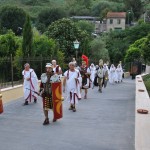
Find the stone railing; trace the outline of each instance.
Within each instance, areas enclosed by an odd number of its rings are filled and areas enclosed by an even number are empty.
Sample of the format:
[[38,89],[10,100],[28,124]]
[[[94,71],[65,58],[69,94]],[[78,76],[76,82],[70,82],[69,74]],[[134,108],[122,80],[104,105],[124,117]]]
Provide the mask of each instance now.
[[[136,89],[135,106],[135,150],[150,150],[150,118],[150,99],[144,83],[141,75],[137,75],[139,76],[136,76]],[[147,114],[141,114],[137,113],[138,108],[139,109],[145,109],[149,111],[149,113]]]

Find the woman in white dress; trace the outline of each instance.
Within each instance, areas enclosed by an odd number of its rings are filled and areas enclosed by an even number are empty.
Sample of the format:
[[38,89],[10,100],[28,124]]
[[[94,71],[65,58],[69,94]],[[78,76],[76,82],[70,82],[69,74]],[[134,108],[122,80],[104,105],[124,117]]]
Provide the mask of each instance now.
[[94,87],[94,81],[96,72],[96,68],[93,63],[92,63],[90,67],[89,68],[91,73],[90,78],[90,79],[92,83],[92,90]]
[[118,79],[117,78],[118,82],[122,82],[122,77],[123,71],[121,66],[120,63],[117,67],[116,71],[117,75],[117,77]]
[[109,81],[111,84],[115,84],[114,83],[116,79],[116,69],[113,63],[110,68],[109,75]]

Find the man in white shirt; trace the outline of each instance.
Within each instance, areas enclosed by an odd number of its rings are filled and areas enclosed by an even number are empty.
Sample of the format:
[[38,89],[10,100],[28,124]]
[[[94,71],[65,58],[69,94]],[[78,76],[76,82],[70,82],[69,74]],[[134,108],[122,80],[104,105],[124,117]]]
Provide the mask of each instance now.
[[76,110],[76,105],[78,102],[78,98],[79,98],[81,94],[80,93],[80,80],[81,76],[79,71],[76,69],[75,68],[75,64],[74,62],[70,62],[69,65],[69,70],[67,70],[64,74],[63,86],[63,90],[66,94],[67,100],[69,101],[70,105],[69,111],[70,110],[72,110],[74,113]]
[[27,62],[24,66],[24,70],[22,72],[24,82],[23,83],[24,94],[24,98],[25,102],[24,105],[28,105],[28,102],[31,102],[32,99],[34,99],[35,104],[37,100],[36,94],[34,93],[38,92],[38,79],[36,74],[33,69],[31,69],[29,64]]
[[57,64],[56,60],[52,60],[52,65],[54,73],[55,74],[61,75],[60,76],[61,78],[62,75],[62,70],[60,66],[58,65]]

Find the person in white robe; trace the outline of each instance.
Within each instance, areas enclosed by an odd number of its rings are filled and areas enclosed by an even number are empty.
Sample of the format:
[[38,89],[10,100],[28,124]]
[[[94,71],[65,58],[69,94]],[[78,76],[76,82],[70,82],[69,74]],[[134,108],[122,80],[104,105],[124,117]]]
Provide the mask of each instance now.
[[22,71],[23,79],[24,82],[23,83],[24,99],[25,101],[24,105],[28,105],[28,103],[32,101],[33,98],[35,103],[37,102],[37,94],[35,93],[38,93],[38,79],[36,74],[33,69],[31,69],[29,64],[27,62],[24,66],[24,70]]
[[94,81],[96,73],[96,68],[93,63],[92,63],[89,68],[91,73],[90,78],[90,79],[92,83],[92,90],[94,87]]
[[116,79],[116,69],[114,65],[115,64],[112,64],[109,71],[109,81],[111,84],[115,84],[114,83]]
[[117,78],[118,82],[122,82],[122,78],[123,72],[121,65],[119,64],[117,67],[116,71],[118,79]]
[[64,73],[63,88],[64,93],[65,91],[66,97],[66,98],[70,104],[70,106],[69,110],[72,110],[74,113],[76,110],[76,105],[78,102],[78,98],[81,98],[80,87],[81,84],[80,83],[81,76],[79,71],[76,69],[75,68],[75,64],[74,62],[70,62],[69,65],[69,70],[68,70]]
[[58,65],[57,64],[56,60],[52,60],[52,65],[54,73],[54,74],[58,74],[60,77],[61,79],[62,75],[62,70],[60,66]]

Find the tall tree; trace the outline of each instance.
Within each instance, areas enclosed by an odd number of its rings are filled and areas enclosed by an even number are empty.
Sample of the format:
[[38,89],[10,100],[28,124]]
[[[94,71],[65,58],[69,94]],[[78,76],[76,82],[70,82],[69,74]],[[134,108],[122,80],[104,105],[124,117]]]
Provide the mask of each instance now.
[[147,38],[143,46],[143,55],[146,62],[150,63],[150,33],[147,37]]
[[59,19],[63,19],[61,18],[66,17],[66,15],[65,11],[61,8],[52,8],[50,9],[46,9],[41,11],[39,14],[37,20],[38,18],[38,25],[37,23],[38,30],[42,31],[40,32],[45,32],[48,26],[53,22]]
[[12,54],[14,56],[18,47],[18,45],[16,41],[17,38],[14,33],[10,30],[6,33],[8,34],[0,35],[0,57],[10,56]]
[[101,38],[95,38],[91,43],[91,47],[90,60],[91,58],[94,63],[99,63],[97,62],[101,59],[103,59],[104,63],[105,62],[109,61],[109,53],[107,49],[106,50],[106,45],[104,41],[101,40]]
[[5,6],[7,7],[2,7],[1,11],[0,12],[1,16],[0,14],[0,25],[2,29],[12,29],[14,33],[16,33],[17,35],[18,27],[21,27],[22,28],[25,22],[26,14],[24,10],[20,8],[12,6]]
[[82,30],[84,30],[90,35],[93,33],[95,28],[94,29],[94,24],[88,21],[82,20],[81,20],[76,23],[78,27]]
[[139,19],[140,15],[144,12],[141,11],[143,11],[143,7],[142,2],[141,0],[136,0],[136,3],[135,0],[124,0],[124,2],[126,6],[126,10],[131,10],[129,11],[133,12],[134,16],[135,19]]
[[22,47],[23,55],[24,57],[28,56],[28,53],[31,57],[33,53],[32,51],[33,39],[33,35],[31,23],[29,15],[28,16],[27,14],[26,19],[23,30],[23,40]]

